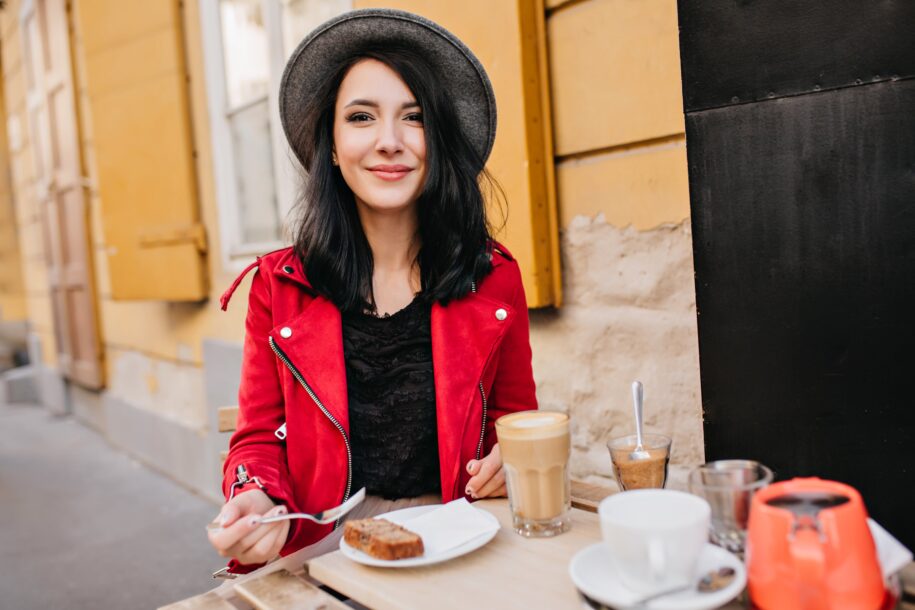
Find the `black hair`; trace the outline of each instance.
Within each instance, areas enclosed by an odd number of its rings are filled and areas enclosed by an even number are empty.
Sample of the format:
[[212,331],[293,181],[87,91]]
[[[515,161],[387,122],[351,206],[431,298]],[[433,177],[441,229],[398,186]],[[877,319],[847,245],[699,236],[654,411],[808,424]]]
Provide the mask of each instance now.
[[332,164],[334,115],[339,87],[350,68],[362,59],[371,58],[382,62],[397,73],[414,95],[422,110],[426,148],[426,174],[424,186],[417,202],[419,248],[416,261],[419,266],[423,299],[445,303],[468,294],[472,286],[491,271],[492,230],[487,218],[483,187],[500,204],[502,191],[486,171],[483,162],[459,124],[454,104],[429,63],[415,50],[387,45],[367,45],[353,52],[324,84],[306,108],[305,118],[290,142],[305,166],[296,209],[301,213],[294,230],[294,246],[314,290],[330,299],[343,311],[376,311],[372,287],[373,257],[358,216],[354,196],[338,167]]

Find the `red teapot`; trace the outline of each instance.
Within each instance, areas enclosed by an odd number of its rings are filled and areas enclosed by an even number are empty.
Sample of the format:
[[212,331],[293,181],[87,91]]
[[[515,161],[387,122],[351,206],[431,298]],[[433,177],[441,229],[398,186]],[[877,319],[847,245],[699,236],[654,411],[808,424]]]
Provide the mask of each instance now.
[[886,592],[874,541],[867,523],[867,514],[860,494],[849,485],[817,478],[798,478],[773,484],[757,492],[753,498],[748,522],[747,559],[749,592],[754,605],[764,610],[876,610],[882,606]]

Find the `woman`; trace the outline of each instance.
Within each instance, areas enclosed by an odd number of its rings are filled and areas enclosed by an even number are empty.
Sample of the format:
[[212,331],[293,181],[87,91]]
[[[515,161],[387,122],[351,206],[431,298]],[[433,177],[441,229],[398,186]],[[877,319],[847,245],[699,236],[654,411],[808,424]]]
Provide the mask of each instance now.
[[[438,25],[416,15],[382,8],[350,12],[319,27],[301,43],[288,63],[280,89],[281,118],[291,146],[307,173],[295,246],[258,258],[250,291],[239,402],[239,421],[225,465],[225,503],[209,538],[222,555],[233,558],[229,571],[244,572],[276,556],[308,547],[311,555],[332,550],[339,540],[340,523],[322,526],[301,520],[256,524],[256,517],[289,511],[314,513],[338,505],[364,485],[370,496],[349,517],[366,516],[416,504],[505,495],[505,486],[493,422],[505,412],[536,408],[526,305],[517,263],[490,237],[480,182],[495,133],[495,104],[490,83],[478,61],[462,43]],[[247,270],[222,297],[223,308]]]

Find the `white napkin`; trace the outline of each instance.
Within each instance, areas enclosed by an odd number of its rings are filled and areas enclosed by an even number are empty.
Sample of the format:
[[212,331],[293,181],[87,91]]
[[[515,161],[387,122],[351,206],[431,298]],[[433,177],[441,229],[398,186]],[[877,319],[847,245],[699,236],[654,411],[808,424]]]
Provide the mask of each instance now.
[[482,510],[473,507],[464,497],[416,517],[405,520],[393,518],[388,519],[422,536],[426,556],[448,551],[471,540],[499,529],[498,522],[485,516]]
[[869,518],[868,523],[876,548],[879,561],[885,580],[909,564],[913,559],[913,554],[894,537],[875,521]]

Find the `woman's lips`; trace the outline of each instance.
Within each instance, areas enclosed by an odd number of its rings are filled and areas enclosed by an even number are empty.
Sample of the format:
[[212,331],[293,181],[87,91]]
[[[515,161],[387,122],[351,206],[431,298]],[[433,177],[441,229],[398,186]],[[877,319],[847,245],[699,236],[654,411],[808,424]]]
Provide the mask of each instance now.
[[369,169],[374,175],[383,180],[388,181],[393,181],[400,180],[413,170],[410,167],[397,165],[398,166],[376,166]]

